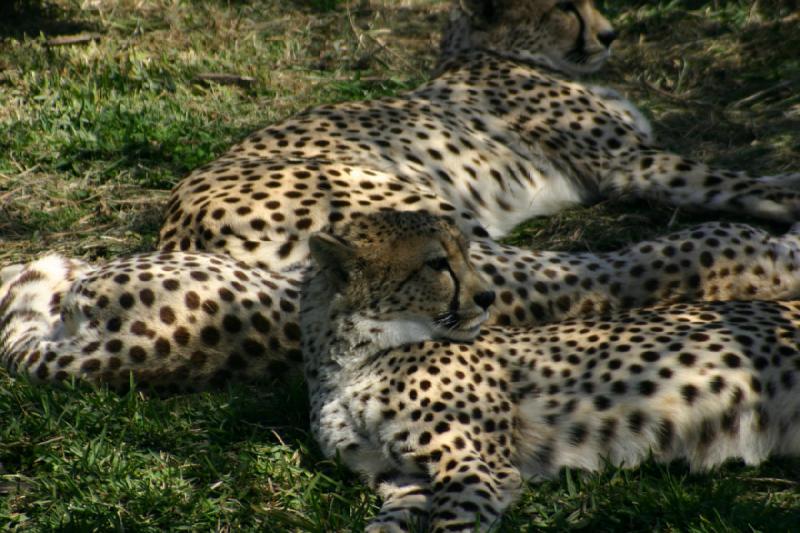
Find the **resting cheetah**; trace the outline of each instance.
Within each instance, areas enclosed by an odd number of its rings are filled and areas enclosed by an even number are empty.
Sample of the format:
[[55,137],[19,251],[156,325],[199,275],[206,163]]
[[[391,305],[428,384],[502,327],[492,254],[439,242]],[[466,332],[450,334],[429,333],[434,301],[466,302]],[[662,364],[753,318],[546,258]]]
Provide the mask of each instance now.
[[465,240],[454,225],[420,213],[390,213],[361,218],[335,234],[321,233],[310,237],[310,250],[321,271],[311,276],[302,292],[301,315],[302,342],[311,406],[312,431],[327,456],[336,456],[365,477],[383,497],[383,506],[367,531],[470,531],[491,529],[518,494],[524,480],[551,477],[563,467],[597,470],[608,464],[632,467],[651,456],[662,462],[684,457],[694,470],[706,470],[734,457],[753,465],[773,454],[800,454],[800,301],[678,304],[626,311],[594,320],[578,319],[551,325],[523,328],[481,327],[493,294],[468,259]]
[[[158,252],[118,259],[99,267],[57,256],[45,257],[25,267],[15,266],[0,270],[0,363],[37,381],[55,381],[76,377],[125,389],[131,372],[138,384],[166,391],[189,391],[233,380],[264,380],[301,367],[298,318],[299,292],[308,269],[279,273],[249,267],[227,256],[187,252]],[[793,232],[779,238],[740,224],[709,223],[612,253],[571,253],[525,251],[483,240],[470,246],[471,261],[490,281],[498,299],[490,309],[490,323],[504,325],[529,325],[661,302],[693,300],[784,299],[800,297],[800,234]]]
[[620,194],[664,200],[680,206],[733,212],[793,223],[800,213],[800,196],[793,188],[798,176],[760,178],[714,168],[655,148],[649,123],[634,106],[612,90],[576,81],[577,76],[599,69],[607,58],[615,33],[590,0],[458,0],[443,38],[436,77],[414,91],[392,98],[317,107],[254,133],[213,162],[200,168],[181,181],[172,192],[160,238],[162,250],[223,252],[255,266],[282,271],[307,257],[307,236],[327,225],[347,222],[358,214],[386,210],[426,210],[452,218],[468,235],[499,238],[527,218],[555,213],[564,207]]

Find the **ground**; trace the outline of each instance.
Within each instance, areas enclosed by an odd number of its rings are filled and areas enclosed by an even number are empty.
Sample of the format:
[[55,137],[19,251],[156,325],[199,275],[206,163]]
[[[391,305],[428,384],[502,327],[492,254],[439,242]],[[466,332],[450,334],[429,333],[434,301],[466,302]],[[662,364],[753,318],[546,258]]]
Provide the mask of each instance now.
[[[389,95],[421,83],[430,67],[445,3],[437,0],[381,0],[344,2],[335,0],[259,1],[13,0],[0,6],[0,265],[30,259],[50,249],[95,261],[153,248],[167,191],[187,172],[212,158],[251,130],[316,103]],[[0,523],[22,530],[69,530],[258,529],[308,531],[357,530],[376,509],[376,500],[341,466],[323,459],[307,431],[307,410],[302,383],[283,384],[164,399],[134,393],[121,397],[103,390],[53,390],[14,380],[0,372]],[[763,174],[800,170],[800,21],[795,2],[674,0],[670,2],[623,0],[606,3],[621,34],[611,66],[597,81],[615,86],[637,102],[655,122],[658,136],[668,148],[711,162]],[[734,464],[707,476],[690,475],[683,465],[655,466],[586,477],[567,471],[560,479],[534,487],[504,521],[502,530],[681,531],[790,531],[800,522],[800,461],[776,459],[757,469]],[[541,248],[598,251],[709,218],[657,205],[605,202],[589,209],[578,209],[521,226],[508,242]],[[57,36],[84,34],[83,42],[60,45]],[[223,83],[207,80],[209,73],[227,75]]]

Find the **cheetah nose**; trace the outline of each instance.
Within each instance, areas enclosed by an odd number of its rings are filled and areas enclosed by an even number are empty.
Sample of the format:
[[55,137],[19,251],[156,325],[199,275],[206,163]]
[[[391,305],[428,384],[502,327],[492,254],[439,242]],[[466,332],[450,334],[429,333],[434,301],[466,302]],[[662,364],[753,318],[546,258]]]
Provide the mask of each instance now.
[[495,301],[496,295],[494,291],[487,291],[476,294],[473,299],[475,303],[483,309],[487,310],[492,304]]
[[611,31],[606,31],[598,34],[597,38],[602,44],[608,48],[618,36],[617,32],[613,30],[609,30]]

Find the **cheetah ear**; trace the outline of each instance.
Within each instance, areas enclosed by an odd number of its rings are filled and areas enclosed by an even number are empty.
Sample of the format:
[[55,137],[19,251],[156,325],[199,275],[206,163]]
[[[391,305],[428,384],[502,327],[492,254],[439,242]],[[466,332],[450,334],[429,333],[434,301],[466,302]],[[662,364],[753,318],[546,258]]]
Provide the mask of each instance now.
[[498,0],[458,0],[458,4],[461,10],[466,13],[473,23],[489,23],[496,19],[499,9]]
[[318,232],[313,234],[309,238],[309,246],[311,258],[321,270],[328,276],[329,280],[337,290],[342,288],[347,282],[349,278],[347,270],[347,266],[352,263],[352,260],[355,256],[355,251],[349,244],[328,233]]

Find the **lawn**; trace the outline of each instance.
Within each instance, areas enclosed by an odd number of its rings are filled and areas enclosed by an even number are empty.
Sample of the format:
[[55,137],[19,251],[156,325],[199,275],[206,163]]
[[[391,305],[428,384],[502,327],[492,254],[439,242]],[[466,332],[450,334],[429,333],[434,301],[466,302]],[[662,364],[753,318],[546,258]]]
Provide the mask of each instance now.
[[[167,192],[186,172],[212,159],[251,130],[315,104],[393,94],[423,82],[431,66],[446,3],[440,0],[354,0],[350,11],[338,0],[7,0],[0,5],[0,265],[29,260],[50,249],[96,261],[154,248]],[[151,531],[178,530],[359,531],[377,508],[377,499],[340,465],[322,458],[309,434],[303,383],[279,383],[162,399],[138,392],[122,396],[100,389],[38,387],[0,372],[0,528],[24,531]],[[668,148],[717,164],[767,174],[800,170],[800,19],[795,1],[650,1],[608,0],[608,11],[621,34],[612,63],[597,81],[614,86],[638,103],[654,121],[657,135]],[[502,531],[796,531],[800,525],[800,460],[773,460],[757,469],[734,464],[707,475],[690,474],[682,463],[588,476],[566,471],[559,479],[532,487],[503,523]],[[602,250],[716,217],[663,206],[614,201],[526,223],[508,239],[520,245],[567,250]],[[64,43],[64,35],[82,35],[78,42]]]

